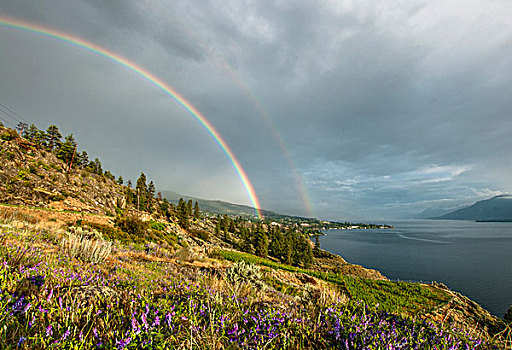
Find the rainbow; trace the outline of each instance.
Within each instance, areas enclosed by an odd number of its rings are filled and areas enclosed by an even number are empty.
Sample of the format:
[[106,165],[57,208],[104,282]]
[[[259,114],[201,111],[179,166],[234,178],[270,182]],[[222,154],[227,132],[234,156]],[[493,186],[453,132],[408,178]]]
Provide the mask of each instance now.
[[246,191],[252,205],[255,209],[258,218],[262,219],[261,207],[253,186],[250,181],[246,173],[230,148],[225,141],[208,120],[189,102],[174,89],[159,78],[147,70],[123,57],[98,45],[75,36],[40,25],[27,22],[22,20],[0,15],[0,26],[7,28],[11,28],[40,35],[67,43],[96,54],[124,67],[155,86],[173,99],[191,115],[196,121],[200,123],[213,138],[215,142],[219,145],[232,164]]
[[245,94],[257,111],[279,145],[282,153],[287,162],[299,193],[306,213],[310,217],[316,217],[314,212],[312,206],[303,178],[297,169],[297,166],[292,157],[288,148],[274,123],[262,105],[248,86],[228,63],[225,59],[221,57],[217,50],[213,49],[202,37],[190,28],[182,21],[154,0],[152,6],[158,7],[158,12],[163,14],[181,28],[209,57],[213,61],[224,70]]

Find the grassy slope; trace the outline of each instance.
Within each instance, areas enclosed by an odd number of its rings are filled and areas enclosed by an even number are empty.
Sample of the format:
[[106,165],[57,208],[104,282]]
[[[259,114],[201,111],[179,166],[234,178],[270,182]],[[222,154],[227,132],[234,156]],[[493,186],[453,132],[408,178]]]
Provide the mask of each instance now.
[[[410,316],[422,312],[428,303],[442,302],[443,296],[432,293],[426,288],[412,284],[363,280],[298,269],[242,253],[217,251],[217,259],[198,254],[184,255],[169,248],[155,247],[148,253],[139,245],[117,243],[108,260],[98,264],[89,264],[67,257],[59,246],[66,233],[56,228],[42,229],[44,223],[26,216],[9,216],[1,220],[2,244],[0,248],[0,259],[4,262],[0,267],[0,347],[4,349],[26,348],[37,349],[52,347],[75,349],[82,348],[199,348],[337,348],[346,341],[352,344],[372,344],[378,349],[382,341],[397,345],[416,343],[427,349],[438,343],[441,349],[457,344],[473,346],[477,343],[464,334],[451,331]],[[264,281],[273,278],[272,269],[278,269],[296,276],[308,274],[330,282],[318,286],[322,293],[315,297],[309,295],[311,284],[298,286],[294,293],[286,294],[265,285]],[[272,267],[261,276],[263,287],[251,280],[232,282],[223,271],[229,260],[242,260]],[[20,298],[21,291],[27,286],[27,278],[43,277],[43,286],[24,289],[26,297]],[[391,304],[384,303],[377,308],[374,302],[389,298],[399,300]],[[341,292],[349,293],[352,299],[340,298]],[[407,302],[407,294],[415,299]]]

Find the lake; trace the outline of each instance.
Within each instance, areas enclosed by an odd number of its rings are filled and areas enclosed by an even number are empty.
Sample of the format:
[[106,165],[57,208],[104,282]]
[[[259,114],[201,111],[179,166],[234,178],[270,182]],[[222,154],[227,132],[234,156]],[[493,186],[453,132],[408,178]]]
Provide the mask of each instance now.
[[420,281],[429,282],[433,281],[442,282],[450,288],[463,294],[475,301],[495,315],[501,317],[512,303],[512,223],[480,223],[469,221],[431,220],[405,220],[378,223],[394,225],[395,229],[341,230],[326,230],[326,235],[320,237],[321,248],[341,256],[349,262],[378,270],[391,280]]

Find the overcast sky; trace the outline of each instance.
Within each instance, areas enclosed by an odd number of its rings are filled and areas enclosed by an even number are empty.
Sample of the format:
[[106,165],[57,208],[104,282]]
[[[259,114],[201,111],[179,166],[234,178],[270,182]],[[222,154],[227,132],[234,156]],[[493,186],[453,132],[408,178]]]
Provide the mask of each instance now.
[[[369,219],[407,217],[428,208],[452,208],[512,190],[512,2],[508,0],[354,1],[280,1],[44,0],[0,0],[0,14],[51,28],[87,40],[142,66],[178,91],[208,119],[225,140],[246,171],[263,208],[289,214],[335,219]],[[105,168],[134,182],[142,170],[157,184],[157,189],[250,205],[249,197],[229,160],[208,132],[171,98],[129,70],[94,53],[48,37],[0,26],[0,102],[44,130],[51,124],[59,125],[63,134],[73,133],[82,149],[101,160]]]

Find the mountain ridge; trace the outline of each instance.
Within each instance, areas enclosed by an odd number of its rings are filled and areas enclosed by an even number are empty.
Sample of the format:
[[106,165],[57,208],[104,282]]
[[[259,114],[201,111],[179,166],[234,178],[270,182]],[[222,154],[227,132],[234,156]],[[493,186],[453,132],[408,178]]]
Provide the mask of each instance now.
[[434,218],[434,219],[449,220],[464,220],[487,221],[512,221],[512,195],[508,194],[501,194],[487,199],[478,201],[471,205]]
[[[190,200],[197,201],[202,210],[212,214],[251,217],[256,218],[256,208],[246,205],[232,203],[221,200],[214,200],[179,194],[173,191],[167,190],[161,190],[162,197],[166,198],[170,203],[177,204],[180,198],[182,198],[186,201]],[[284,214],[262,209],[261,212],[266,219],[285,219],[308,220],[312,218]]]

